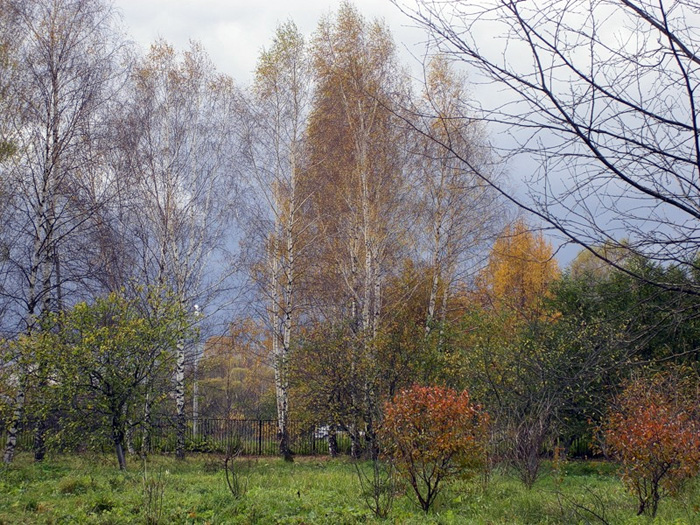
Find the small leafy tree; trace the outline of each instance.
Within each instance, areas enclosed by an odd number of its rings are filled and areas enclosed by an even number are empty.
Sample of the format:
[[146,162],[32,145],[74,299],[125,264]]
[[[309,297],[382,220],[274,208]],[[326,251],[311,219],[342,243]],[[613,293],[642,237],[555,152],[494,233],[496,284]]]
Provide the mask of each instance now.
[[439,493],[443,481],[485,466],[488,417],[479,406],[472,403],[466,390],[460,393],[452,389],[435,386],[430,387],[414,386],[401,392],[385,405],[385,418],[381,431],[382,442],[386,444],[385,452],[395,463],[398,470],[409,482],[422,509],[427,512]]
[[89,418],[109,434],[114,446],[120,469],[126,469],[124,449],[127,425],[127,416],[143,397],[148,382],[172,369],[173,354],[170,350],[176,341],[188,337],[188,318],[180,302],[170,294],[156,289],[149,290],[146,301],[129,298],[117,293],[96,299],[92,304],[80,303],[60,316],[58,320],[60,342],[55,349],[56,380],[71,398],[72,413],[68,414],[76,423]]
[[697,390],[685,379],[680,379],[674,373],[656,374],[651,379],[631,381],[616,400],[603,429],[606,443],[612,453],[622,464],[622,480],[638,499],[638,515],[645,514],[655,516],[662,496],[675,493],[685,481],[695,476],[700,468],[700,424],[697,417]]

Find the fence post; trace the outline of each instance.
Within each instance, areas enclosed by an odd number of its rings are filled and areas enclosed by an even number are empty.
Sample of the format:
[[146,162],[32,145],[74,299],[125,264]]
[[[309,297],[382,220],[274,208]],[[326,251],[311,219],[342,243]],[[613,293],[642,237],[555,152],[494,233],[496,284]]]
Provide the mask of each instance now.
[[262,454],[263,432],[263,422],[262,420],[258,420],[258,455],[261,456]]

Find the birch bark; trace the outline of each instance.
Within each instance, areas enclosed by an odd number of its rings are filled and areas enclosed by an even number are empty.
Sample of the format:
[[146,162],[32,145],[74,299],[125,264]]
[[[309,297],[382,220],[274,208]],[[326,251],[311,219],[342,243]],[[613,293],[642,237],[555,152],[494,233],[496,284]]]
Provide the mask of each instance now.
[[[335,19],[327,18],[320,23],[314,42],[314,67],[318,86],[312,118],[311,161],[320,189],[315,204],[326,231],[331,232],[331,238],[324,241],[325,247],[334,259],[341,280],[336,282],[348,307],[345,311],[353,330],[355,340],[348,345],[351,407],[345,424],[352,429],[353,451],[359,454],[360,444],[354,436],[362,435],[372,443],[379,403],[377,341],[382,329],[383,304],[382,291],[384,279],[395,273],[402,255],[401,237],[407,221],[399,219],[405,180],[402,176],[402,155],[397,123],[389,107],[395,94],[401,92],[403,77],[395,66],[394,45],[386,28],[380,22],[366,23],[353,7],[343,4]],[[326,274],[323,278],[333,282],[334,276]]]
[[[2,233],[9,232],[8,254],[0,263],[4,284],[0,289],[0,299],[12,301],[12,316],[19,321],[11,330],[31,334],[36,328],[37,320],[46,312],[64,307],[64,283],[70,282],[72,291],[85,291],[91,270],[83,265],[84,257],[74,255],[90,251],[88,225],[107,192],[88,195],[85,190],[87,181],[93,178],[101,161],[93,154],[99,150],[104,122],[102,112],[109,103],[115,76],[114,59],[122,48],[113,30],[114,12],[99,0],[38,0],[34,2],[8,1],[3,3],[3,16],[11,19],[15,35],[17,71],[8,92],[8,100],[17,105],[8,110],[17,148],[8,171],[15,193],[9,204],[12,210]],[[13,460],[17,428],[23,416],[27,382],[23,376],[28,370],[19,370],[18,391],[4,455],[5,463]],[[21,356],[21,360],[41,372],[40,386],[48,381],[51,363],[31,362],[34,356]],[[35,458],[40,461],[44,456],[43,425],[40,420],[35,439]]]
[[287,460],[292,460],[289,437],[289,376],[290,358],[295,335],[295,324],[300,314],[297,296],[304,269],[299,263],[308,243],[309,217],[299,212],[307,203],[310,190],[304,185],[304,166],[303,151],[311,92],[310,66],[306,43],[294,24],[290,22],[278,27],[271,48],[262,52],[259,59],[254,83],[249,142],[249,156],[255,181],[256,192],[262,203],[256,222],[259,231],[251,232],[254,237],[263,237],[268,248],[268,274],[257,277],[268,302],[272,363],[274,369],[278,424],[279,453]]
[[[137,63],[128,88],[129,95],[123,118],[119,123],[119,163],[130,184],[128,195],[129,203],[123,208],[123,218],[113,217],[114,229],[127,233],[134,242],[131,272],[126,275],[127,279],[171,293],[184,309],[192,313],[196,302],[204,307],[220,292],[231,271],[224,264],[212,266],[213,257],[225,251],[223,236],[230,222],[229,196],[235,182],[231,175],[236,146],[233,136],[235,91],[229,78],[219,74],[200,45],[192,42],[188,50],[179,52],[162,40],[152,45],[150,53]],[[176,432],[176,456],[184,459],[186,426],[186,371],[192,364],[194,342],[182,336],[171,350],[175,357],[172,385],[175,402]],[[187,323],[200,321],[199,316],[191,314]],[[179,332],[185,334],[190,326],[182,325]]]

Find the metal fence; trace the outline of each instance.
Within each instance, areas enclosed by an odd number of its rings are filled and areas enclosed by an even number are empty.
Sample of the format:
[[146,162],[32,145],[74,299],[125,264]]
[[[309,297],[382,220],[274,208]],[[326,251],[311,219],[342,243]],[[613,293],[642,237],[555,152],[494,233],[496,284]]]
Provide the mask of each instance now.
[[[279,454],[276,420],[255,420],[203,418],[186,422],[185,449],[190,452],[215,453],[224,454],[238,450],[242,455],[265,456],[274,456]],[[145,450],[155,453],[175,453],[177,439],[175,418],[160,418],[153,421],[148,427],[141,425],[135,427],[128,438],[135,451]],[[58,421],[53,420],[46,425],[47,448],[59,451],[100,450],[104,452],[111,451],[113,446],[110,440],[104,436],[104,429],[86,426],[83,430],[85,434],[79,443],[64,434]],[[299,455],[317,455],[328,454],[328,427],[307,425],[291,421],[289,425],[291,451]],[[580,437],[567,446],[568,457],[594,457],[600,453],[594,449],[591,437]],[[34,423],[27,421],[18,436],[18,450],[32,451],[34,443]],[[492,454],[494,458],[506,457],[512,445],[507,439],[497,439],[492,438]],[[336,437],[339,453],[349,453],[351,444],[347,432],[338,431]],[[5,443],[5,429],[0,428],[1,444]],[[542,454],[550,454],[552,450],[543,450]]]
[[[273,456],[279,453],[277,420],[254,420],[202,418],[187,421],[185,439],[186,450],[190,452],[226,453],[238,450],[244,455]],[[175,451],[177,440],[176,421],[173,417],[153,420],[149,426],[138,425],[130,433],[129,440],[136,451],[144,449],[157,453],[171,453]],[[291,450],[298,455],[328,454],[328,434],[327,427],[300,424],[296,422],[290,422],[289,429]],[[74,450],[86,447],[86,439],[76,445],[62,438],[60,424],[55,422],[47,424],[46,433],[48,447],[58,450]],[[27,421],[18,435],[18,450],[32,450],[34,439],[34,425]],[[339,431],[336,437],[340,453],[350,450],[350,440],[348,434]],[[92,440],[90,446],[107,451],[113,446],[107,438]],[[5,443],[5,432],[0,428],[0,435]]]
[[[195,452],[215,452],[224,453],[234,450],[240,450],[243,455],[275,455],[279,453],[277,420],[236,420],[208,418],[188,421],[186,433],[186,449]],[[328,454],[328,439],[325,427],[304,425],[294,422],[289,423],[290,445],[293,452],[300,455]],[[173,452],[176,444],[176,426],[172,420],[159,420],[152,423],[151,449],[163,452]],[[349,438],[343,433],[339,433],[338,440],[343,448],[349,448]]]

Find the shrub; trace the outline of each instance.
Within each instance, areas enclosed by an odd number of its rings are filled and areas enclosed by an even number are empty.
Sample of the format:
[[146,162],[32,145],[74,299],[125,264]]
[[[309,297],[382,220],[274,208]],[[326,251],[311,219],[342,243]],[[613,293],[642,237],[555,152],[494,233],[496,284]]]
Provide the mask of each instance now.
[[162,468],[155,477],[149,475],[146,462],[144,459],[144,465],[142,489],[143,497],[143,511],[145,515],[145,520],[147,525],[158,525],[163,521],[164,509],[164,504],[165,482],[163,475]]
[[225,479],[230,492],[235,500],[239,500],[243,498],[247,492],[248,480],[243,468],[242,463],[235,461],[240,455],[240,449],[237,449],[228,453],[224,460]]
[[488,418],[478,405],[471,404],[468,392],[458,393],[454,390],[435,386],[431,387],[414,386],[401,392],[385,406],[385,417],[381,431],[381,442],[386,446],[384,453],[393,460],[399,473],[409,482],[422,509],[427,512],[440,491],[442,482],[458,475],[483,467],[486,463],[487,428]]
[[676,493],[685,481],[696,475],[700,467],[700,428],[697,417],[697,396],[695,388],[687,381],[669,373],[657,375],[649,379],[630,382],[615,402],[603,428],[606,445],[614,457],[622,463],[622,480],[638,499],[638,515],[645,514],[655,516],[660,498],[664,495]]
[[375,516],[381,519],[386,519],[391,511],[396,493],[396,483],[393,463],[383,461],[378,458],[374,458],[371,463],[372,467],[370,474],[367,473],[359,462],[355,463],[356,472],[360,483],[362,499]]

